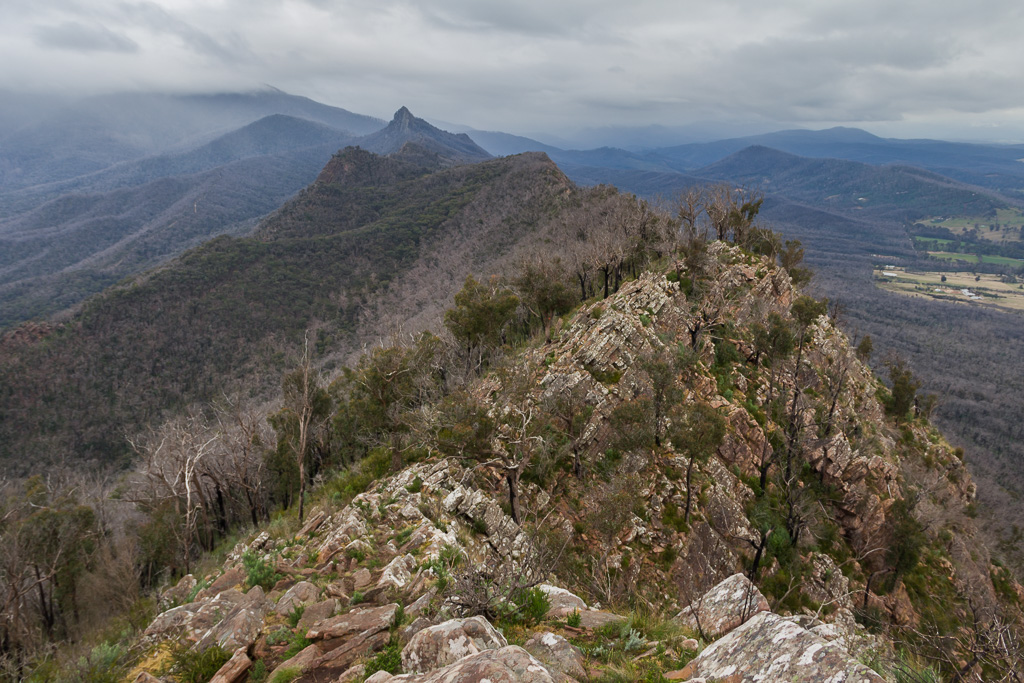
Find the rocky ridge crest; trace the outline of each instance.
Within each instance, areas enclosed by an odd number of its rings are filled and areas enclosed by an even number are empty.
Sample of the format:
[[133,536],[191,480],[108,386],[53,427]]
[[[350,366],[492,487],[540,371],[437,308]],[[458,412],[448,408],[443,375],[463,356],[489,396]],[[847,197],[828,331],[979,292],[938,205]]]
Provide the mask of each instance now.
[[[179,641],[199,651],[218,645],[233,656],[218,681],[243,680],[253,661],[283,680],[508,681],[592,681],[625,670],[680,680],[887,680],[859,661],[892,653],[891,643],[858,624],[862,605],[893,621],[920,622],[930,608],[914,602],[898,580],[890,594],[876,593],[871,583],[890,572],[897,513],[923,480],[932,486],[928,504],[961,509],[973,501],[973,488],[960,457],[923,422],[890,427],[878,398],[882,387],[827,315],[806,321],[800,355],[770,369],[749,360],[759,352],[747,331],[773,314],[796,326],[792,306],[798,297],[783,269],[724,245],[712,244],[699,286],[682,265],[668,274],[643,273],[606,300],[587,303],[551,333],[551,340],[511,358],[472,388],[472,398],[503,426],[493,438],[493,453],[511,458],[518,415],[523,425],[569,396],[578,398],[579,429],[525,461],[460,457],[430,446],[425,459],[373,484],[340,509],[331,510],[329,498],[295,534],[262,532],[234,548],[219,576],[186,577],[165,595],[171,605],[145,632],[154,654]],[[625,447],[621,407],[655,401],[659,390],[651,360],[678,354],[687,361],[672,366],[679,404],[710,404],[725,421],[724,437],[708,459],[672,444],[674,412],[654,415],[657,444]],[[547,599],[547,611],[533,624],[498,618],[503,634],[484,616],[465,613],[452,590],[471,578],[500,585],[511,575],[533,576]],[[964,541],[951,542],[942,576],[954,593],[995,610],[998,602],[967,520],[960,515]],[[783,484],[762,485],[763,473],[783,470],[786,429],[814,435],[801,441],[800,474]],[[801,517],[792,546],[773,548],[768,541],[789,531],[765,500]],[[268,591],[247,585],[246,562],[272,566],[280,577]],[[564,458],[567,438],[582,464],[582,473],[572,477]],[[651,628],[643,614],[669,614],[670,634]],[[400,656],[401,676],[380,670],[388,653]],[[683,474],[692,468],[692,514],[681,520],[689,495]],[[784,427],[772,400],[780,395],[792,421]],[[513,498],[519,499],[521,524],[513,520]],[[556,441],[551,431],[535,435],[544,442]],[[538,555],[548,562],[538,569],[530,563]],[[544,554],[553,541],[563,552]],[[609,612],[596,603],[624,606]]]

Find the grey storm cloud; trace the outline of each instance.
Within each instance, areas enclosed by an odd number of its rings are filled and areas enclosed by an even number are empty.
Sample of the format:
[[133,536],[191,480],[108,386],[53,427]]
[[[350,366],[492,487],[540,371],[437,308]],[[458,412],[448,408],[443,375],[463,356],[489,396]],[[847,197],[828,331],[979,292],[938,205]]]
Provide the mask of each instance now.
[[1024,66],[1024,5],[1017,0],[978,0],[972,3],[938,3],[920,0],[724,0],[714,3],[692,0],[501,0],[219,0],[49,0],[8,0],[0,5],[0,60],[9,67],[0,70],[0,88],[31,84],[37,89],[115,90],[124,88],[179,91],[245,90],[266,84],[358,111],[385,117],[403,103],[416,113],[479,127],[523,132],[586,125],[675,125],[703,119],[732,118],[789,124],[946,121],[966,127],[978,120],[1024,121],[1024,92],[1016,85]]
[[109,52],[132,53],[138,51],[139,47],[137,43],[126,36],[120,35],[101,25],[88,25],[78,22],[71,21],[52,26],[38,26],[33,33],[37,44],[42,47],[84,52]]

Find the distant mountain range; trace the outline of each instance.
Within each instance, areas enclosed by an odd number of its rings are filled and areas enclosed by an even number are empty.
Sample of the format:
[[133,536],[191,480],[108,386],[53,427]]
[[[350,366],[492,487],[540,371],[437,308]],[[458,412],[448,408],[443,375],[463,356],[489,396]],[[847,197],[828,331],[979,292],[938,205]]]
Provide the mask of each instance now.
[[[125,277],[159,264],[208,239],[222,234],[240,235],[252,230],[258,220],[315,179],[332,154],[350,143],[386,155],[413,141],[426,165],[468,163],[491,158],[467,136],[446,133],[416,118],[403,106],[390,124],[273,91],[247,96],[168,98],[138,96],[87,101],[79,128],[63,128],[46,141],[43,124],[32,125],[19,145],[0,147],[0,164],[10,170],[0,191],[0,205],[6,217],[0,219],[0,328],[60,312]],[[135,136],[143,142],[106,149],[107,157],[88,154],[98,140],[121,136],[125,107],[145,117],[165,106],[183,114],[174,127],[166,116],[155,117],[151,126]],[[279,110],[186,151],[168,151],[135,159],[146,149],[179,147],[188,139],[200,139],[214,129],[275,109]],[[96,128],[99,113],[115,109],[119,112],[100,133]],[[48,125],[58,128],[68,112],[59,112]],[[43,184],[25,184],[30,177],[49,179]],[[52,153],[56,149],[69,149],[68,157]],[[132,120],[137,133],[143,124]],[[359,137],[350,131],[371,132]]]

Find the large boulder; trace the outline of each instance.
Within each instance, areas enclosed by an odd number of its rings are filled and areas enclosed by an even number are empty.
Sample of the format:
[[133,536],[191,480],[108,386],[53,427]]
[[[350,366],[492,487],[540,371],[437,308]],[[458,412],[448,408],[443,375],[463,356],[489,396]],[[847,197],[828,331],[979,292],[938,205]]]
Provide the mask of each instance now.
[[543,592],[547,597],[550,605],[549,609],[545,615],[548,618],[561,618],[567,616],[575,611],[581,612],[588,609],[586,603],[579,597],[567,590],[562,588],[547,584],[540,584],[536,587]]
[[308,604],[316,601],[320,593],[319,587],[307,581],[300,581],[287,590],[287,591],[279,600],[275,608],[275,612],[279,615],[286,616],[295,610],[299,606]]
[[563,637],[553,633],[545,632],[535,634],[525,643],[524,647],[529,653],[554,669],[570,676],[578,678],[587,677],[582,652]]
[[683,625],[712,639],[724,634],[741,625],[757,613],[769,611],[769,606],[767,601],[757,588],[743,574],[735,574],[717,585],[692,604],[686,607],[676,618]]
[[407,674],[378,680],[390,683],[555,683],[560,680],[565,681],[564,677],[554,675],[544,665],[522,648],[517,646],[507,646],[500,649],[487,650],[463,658],[456,662],[435,671],[423,674]]
[[453,663],[465,657],[488,650],[503,648],[508,644],[505,639],[484,617],[476,616],[465,619],[453,619],[438,625],[425,628],[416,633],[402,651],[402,665],[404,670],[413,673],[427,672]]
[[257,586],[250,590],[245,601],[239,604],[199,638],[197,646],[201,652],[215,645],[229,651],[234,651],[240,648],[246,649],[254,643],[263,629],[265,617],[269,610],[269,605],[261,588]]
[[829,643],[793,622],[770,612],[761,612],[707,647],[684,670],[692,676],[724,681],[730,677],[745,681],[786,681],[790,683],[814,683],[825,681],[832,683],[883,683],[884,679],[874,671],[856,661],[843,649],[835,643]]
[[335,598],[326,600],[306,605],[302,614],[297,624],[297,629],[303,632],[307,631],[320,622],[332,617],[338,609],[339,604]]

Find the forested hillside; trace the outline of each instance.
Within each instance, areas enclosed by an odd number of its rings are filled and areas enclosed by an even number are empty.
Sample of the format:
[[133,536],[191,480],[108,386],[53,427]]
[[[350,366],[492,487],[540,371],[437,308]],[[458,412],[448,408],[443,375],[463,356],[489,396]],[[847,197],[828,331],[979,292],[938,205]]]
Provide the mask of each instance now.
[[[251,238],[220,238],[193,250],[169,266],[115,288],[87,303],[79,315],[57,328],[38,343],[26,346],[7,340],[2,369],[3,461],[10,472],[36,469],[46,462],[67,458],[114,462],[130,457],[125,436],[165,414],[280,371],[284,358],[297,348],[305,330],[316,327],[321,343],[334,342],[333,348],[358,348],[360,313],[370,300],[415,263],[424,244],[466,227],[466,223],[500,227],[512,237],[534,229],[540,219],[556,212],[570,185],[549,161],[532,155],[435,172],[416,164],[350,148],[336,156],[311,188],[286,205]],[[261,382],[249,388],[258,393]]]

